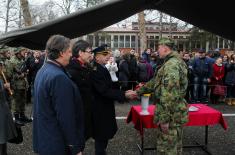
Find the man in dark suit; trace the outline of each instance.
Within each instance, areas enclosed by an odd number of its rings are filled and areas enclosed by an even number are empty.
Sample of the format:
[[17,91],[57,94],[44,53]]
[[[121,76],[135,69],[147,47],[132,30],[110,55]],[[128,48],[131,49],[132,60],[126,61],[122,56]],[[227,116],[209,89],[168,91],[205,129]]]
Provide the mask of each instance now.
[[91,46],[89,43],[83,40],[78,40],[73,44],[72,51],[72,58],[70,61],[69,65],[67,66],[66,67],[68,71],[72,77],[71,79],[75,82],[78,87],[80,91],[82,100],[83,102],[85,127],[85,140],[89,139],[92,135],[92,128],[93,130],[92,123],[92,108],[94,101],[94,99],[92,91],[92,86],[90,76],[92,69],[90,66],[90,62],[93,58],[93,56]]
[[95,150],[95,154],[98,155],[106,155],[106,149],[108,142],[109,139],[112,139],[115,134],[117,130],[117,125],[115,117],[115,111],[114,100],[117,100],[121,102],[125,101],[127,99],[132,99],[136,97],[134,91],[130,90],[129,90],[125,92],[117,89],[113,89],[112,85],[112,81],[109,72],[106,68],[105,65],[108,61],[110,56],[110,51],[106,49],[106,45],[103,45],[93,50],[93,51],[95,55],[95,60],[93,70],[91,73],[91,77],[94,97],[95,100],[93,108],[94,110],[93,114],[94,124],[93,123],[94,128]]

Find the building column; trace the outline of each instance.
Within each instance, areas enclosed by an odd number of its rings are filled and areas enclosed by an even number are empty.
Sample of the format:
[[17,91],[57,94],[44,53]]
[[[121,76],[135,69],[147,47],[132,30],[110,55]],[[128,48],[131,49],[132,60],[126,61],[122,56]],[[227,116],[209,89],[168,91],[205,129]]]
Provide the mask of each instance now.
[[186,45],[184,40],[183,45],[183,51],[186,51]]
[[217,48],[219,48],[220,39],[218,35],[217,40]]
[[209,46],[210,42],[208,41],[206,41],[206,52],[210,51],[209,50]]
[[192,48],[192,44],[190,40],[189,45],[189,49],[191,52]]
[[140,53],[138,46],[139,46],[138,43],[138,33],[136,33],[135,38],[135,48],[138,53]]
[[223,39],[223,50],[225,47],[225,39]]
[[95,45],[95,35],[93,33],[93,43],[92,47],[95,47],[96,43]]
[[114,35],[112,33],[111,38],[111,48],[114,48]]
[[125,44],[126,40],[126,35],[122,35],[124,36],[124,44],[123,48],[126,48]]

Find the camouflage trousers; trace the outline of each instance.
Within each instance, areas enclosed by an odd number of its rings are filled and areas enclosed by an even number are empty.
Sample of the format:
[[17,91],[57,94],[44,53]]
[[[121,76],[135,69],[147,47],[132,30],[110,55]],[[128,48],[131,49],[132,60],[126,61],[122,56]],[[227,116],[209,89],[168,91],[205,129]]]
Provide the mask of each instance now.
[[21,113],[25,112],[26,96],[26,91],[24,90],[15,90],[13,95],[12,108],[13,112]]
[[157,130],[157,155],[182,155],[182,141],[183,127],[181,126],[173,126],[169,125],[169,129],[167,134],[164,134],[159,127]]

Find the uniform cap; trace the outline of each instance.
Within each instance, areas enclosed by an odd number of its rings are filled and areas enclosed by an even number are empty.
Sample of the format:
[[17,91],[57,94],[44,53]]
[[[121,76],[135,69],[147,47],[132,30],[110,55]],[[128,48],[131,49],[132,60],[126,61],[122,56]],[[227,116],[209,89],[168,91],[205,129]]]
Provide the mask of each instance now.
[[110,51],[106,48],[108,47],[107,44],[104,44],[96,48],[92,51],[94,54],[94,55],[101,54],[106,55],[110,53]]

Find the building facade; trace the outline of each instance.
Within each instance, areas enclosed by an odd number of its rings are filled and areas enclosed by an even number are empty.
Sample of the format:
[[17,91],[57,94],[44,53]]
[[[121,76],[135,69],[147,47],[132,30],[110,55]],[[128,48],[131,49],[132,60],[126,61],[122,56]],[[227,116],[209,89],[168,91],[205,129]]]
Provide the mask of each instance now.
[[[94,33],[86,35],[83,39],[87,40],[94,47],[100,46],[102,44],[107,44],[112,50],[121,49],[130,49],[134,48],[135,50],[139,51],[140,47],[139,26],[137,22],[133,22],[132,21],[131,26],[122,25],[122,27],[108,27]],[[198,40],[199,41],[194,41],[190,40],[191,32],[187,29],[183,30],[179,28],[177,23],[162,23],[162,29],[160,32],[160,24],[157,22],[147,22],[146,24],[147,48],[152,48],[155,52],[157,49],[157,44],[161,34],[163,38],[164,37],[169,37],[173,39],[178,50],[181,51],[186,51],[186,50],[190,51],[193,49],[204,48],[208,48],[203,43]],[[229,48],[225,41],[225,39],[218,37],[217,48]]]

